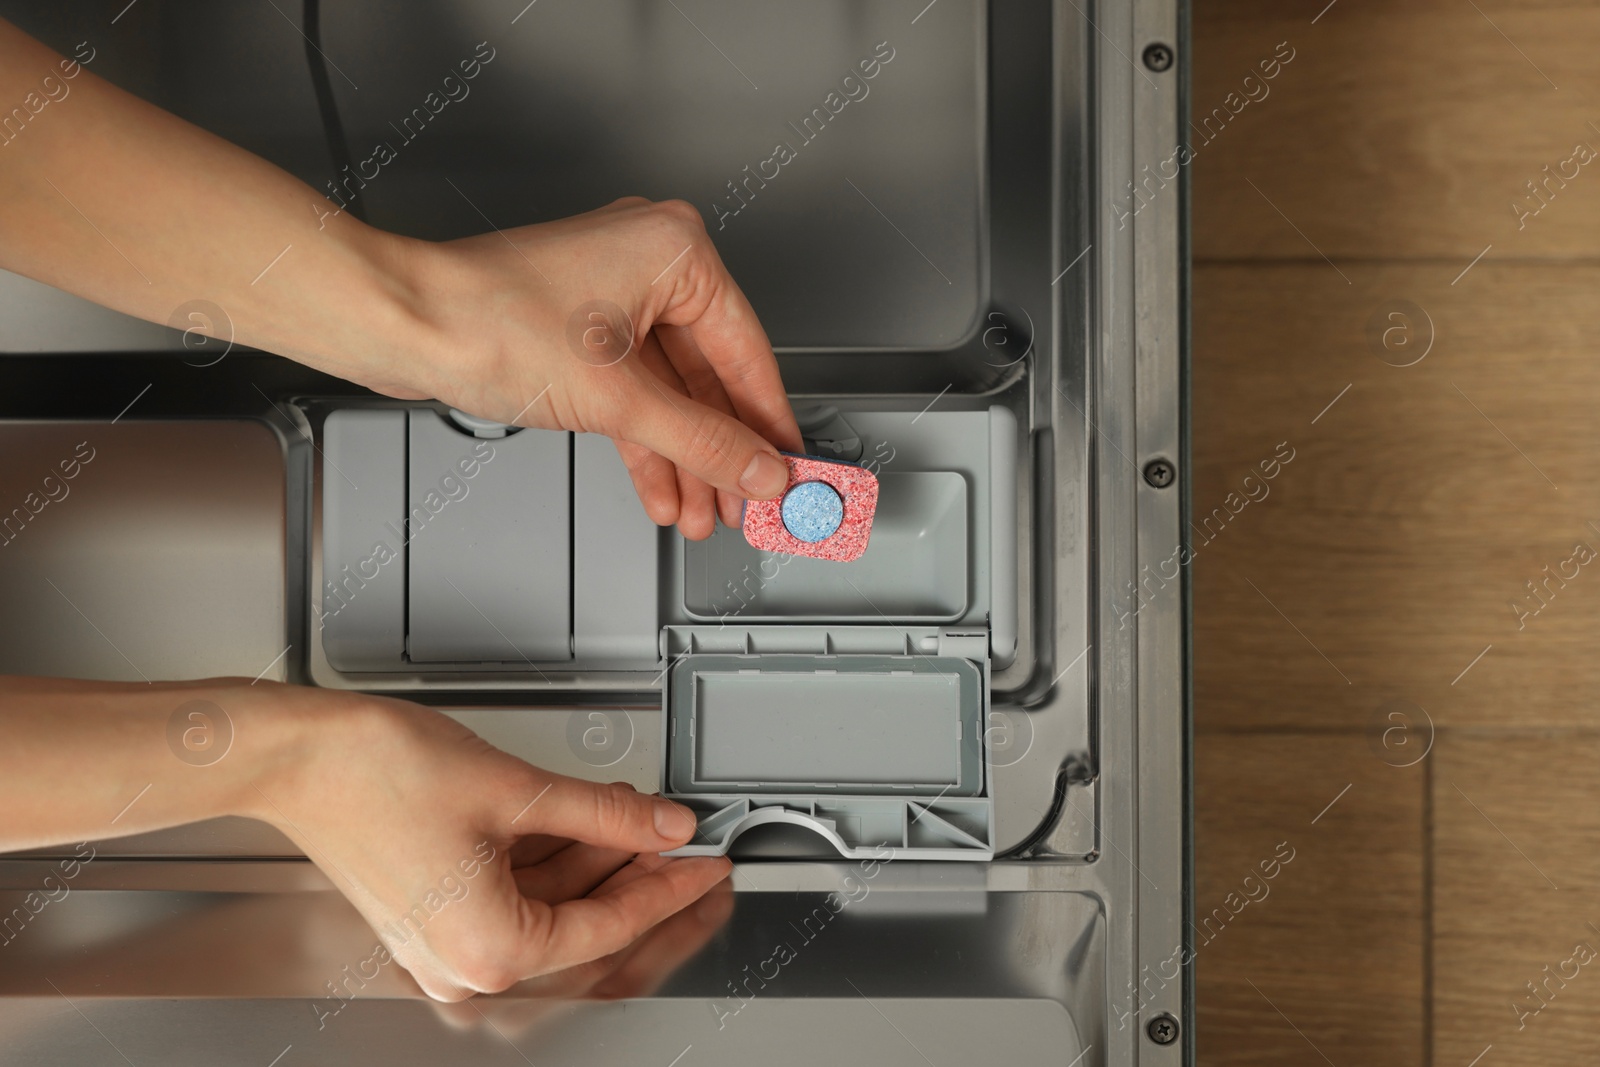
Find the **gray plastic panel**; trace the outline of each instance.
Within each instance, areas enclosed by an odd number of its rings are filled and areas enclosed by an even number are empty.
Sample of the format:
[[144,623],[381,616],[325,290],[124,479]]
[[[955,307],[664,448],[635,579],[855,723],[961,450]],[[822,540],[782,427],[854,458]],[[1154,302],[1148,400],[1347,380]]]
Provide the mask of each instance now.
[[312,606],[320,619],[323,647],[329,663],[340,670],[393,669],[401,664],[405,647],[405,547],[407,412],[400,410],[347,410],[330,413],[323,425],[322,543],[323,585]]
[[662,532],[645,514],[628,473],[610,439],[595,434],[577,434],[573,442],[574,652],[579,663],[654,665],[658,661],[659,599],[658,576]]
[[[842,782],[870,792],[880,788],[952,787],[958,784],[961,763],[951,741],[960,737],[961,696],[955,677],[930,674],[907,676],[887,673],[862,677],[828,671],[786,674],[777,688],[767,674],[699,671],[692,680],[693,740],[690,788],[698,791],[708,786],[776,791],[781,787],[833,788]],[[887,760],[884,739],[893,738]]]
[[721,528],[704,542],[684,542],[684,602],[691,617],[704,620],[779,621],[802,622],[868,617],[920,622],[954,622],[968,610],[968,492],[965,476],[951,471],[881,473],[878,504],[866,553],[852,563],[839,563],[761,551],[750,546],[739,530]]
[[[873,466],[880,478],[903,472],[955,472],[965,477],[968,489],[969,548],[967,573],[963,576],[969,588],[967,611],[958,621],[980,625],[988,622],[991,609],[992,562],[991,501],[993,484],[1000,477],[1014,478],[1014,446],[992,456],[990,424],[994,416],[988,411],[934,411],[845,411],[844,416],[863,437],[865,462]],[[869,611],[860,617],[882,623],[883,615]]]
[[409,411],[408,652],[413,663],[570,661],[571,657],[571,434],[556,431],[524,430],[498,441],[476,440],[458,431],[430,408]]
[[972,662],[948,657],[693,656],[677,661],[671,672],[673,714],[669,742],[669,785],[675,792],[794,792],[805,789],[869,793],[922,792],[959,796],[974,796],[984,786],[977,745],[981,728],[982,674]]
[[662,792],[694,809],[699,824],[695,838],[675,855],[721,854],[748,828],[778,823],[807,827],[848,857],[888,846],[897,858],[988,859],[993,851],[993,807],[987,792],[984,731],[988,697],[986,668],[973,660],[947,655],[749,655],[701,654],[679,657],[664,688]]

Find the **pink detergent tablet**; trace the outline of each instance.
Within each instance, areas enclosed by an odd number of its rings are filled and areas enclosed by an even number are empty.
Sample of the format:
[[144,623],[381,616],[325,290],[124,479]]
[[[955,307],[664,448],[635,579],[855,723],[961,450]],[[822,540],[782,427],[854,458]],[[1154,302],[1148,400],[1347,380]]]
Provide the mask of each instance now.
[[745,501],[742,528],[748,543],[757,549],[842,562],[855,561],[866,551],[880,486],[874,473],[853,463],[784,454],[789,470],[789,485],[777,499]]

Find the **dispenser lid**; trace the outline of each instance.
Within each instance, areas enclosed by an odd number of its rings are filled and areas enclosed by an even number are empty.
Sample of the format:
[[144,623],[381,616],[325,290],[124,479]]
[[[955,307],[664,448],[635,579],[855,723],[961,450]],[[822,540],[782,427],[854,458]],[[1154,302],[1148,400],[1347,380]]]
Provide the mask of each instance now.
[[667,705],[666,789],[674,793],[798,793],[970,797],[984,792],[982,748],[984,677],[976,662],[952,656],[833,655],[711,655],[684,656],[671,667]]
[[[745,651],[690,652],[673,659],[664,689],[662,792],[695,813],[696,835],[671,855],[720,855],[746,830],[780,823],[810,829],[846,857],[982,861],[993,857],[993,805],[986,773],[987,633],[898,634],[901,652],[865,651],[809,653],[753,650],[770,636],[798,645],[808,636],[781,628],[752,628],[737,636]],[[823,633],[824,648],[887,644],[892,626]],[[666,644],[724,643],[728,634],[667,632]]]

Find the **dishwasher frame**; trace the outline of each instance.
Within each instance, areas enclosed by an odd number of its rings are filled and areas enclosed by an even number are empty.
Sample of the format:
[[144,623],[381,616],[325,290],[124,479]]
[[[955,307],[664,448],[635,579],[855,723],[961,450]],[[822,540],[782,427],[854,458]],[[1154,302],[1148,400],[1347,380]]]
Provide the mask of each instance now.
[[[987,893],[1081,893],[1099,907],[1105,948],[1103,1008],[1098,1039],[1106,1063],[1163,1065],[1194,1062],[1192,762],[1188,575],[1180,568],[1176,594],[1151,599],[1131,619],[1118,607],[1188,539],[1188,173],[1183,167],[1133,216],[1118,209],[1184,138],[1190,44],[1187,6],[1176,0],[1130,0],[1126,3],[1051,0],[1057,103],[1080,90],[1064,73],[1063,53],[1080,48],[1089,61],[1089,99],[1082,127],[1056,118],[1050,152],[1058,214],[1051,226],[1054,266],[1050,383],[1080,358],[1087,372],[1085,409],[1059,388],[1034,391],[1035,416],[1048,427],[1088,426],[1087,447],[1067,433],[1043,434],[1033,454],[1036,482],[1087,464],[1094,544],[1088,600],[1092,638],[1084,649],[1033,650],[1040,670],[1016,683],[995,706],[1038,716],[1066,692],[1053,684],[1083,656],[1090,683],[1091,739],[1083,760],[1070,760],[1056,772],[1054,807],[1034,835],[982,869]],[[310,886],[321,880],[313,867],[291,872],[281,863],[106,859],[85,868],[80,888]],[[4,357],[10,388],[0,404],[4,417],[82,417],[87,396],[122,396],[124,385],[145,381],[140,359],[84,358],[108,374],[87,392],[59,397],[50,357]],[[176,390],[171,403],[206,403],[218,414],[261,419],[281,435],[288,464],[312,465],[312,445],[298,436],[303,428],[242,390],[221,398]],[[781,893],[834,888],[829,864],[763,862],[749,890]],[[1050,606],[1083,598],[1067,574],[1035,574],[1034,595],[1018,602],[1032,613],[1031,637],[1042,646],[1052,632]],[[354,395],[338,382],[261,362],[257,379],[269,394]],[[48,858],[0,859],[0,889],[31,888],[50,867]],[[1062,167],[1078,151],[1088,161],[1089,186],[1080,199],[1063,190]],[[311,614],[304,592],[291,581],[285,604],[292,628]],[[1162,1015],[1178,1021],[1177,1041],[1161,1045],[1147,1026]],[[1158,42],[1176,54],[1168,70],[1154,70],[1144,60],[1147,47]],[[1173,465],[1177,476],[1164,485],[1144,472],[1157,459]],[[291,493],[287,521],[311,526],[311,514]],[[1073,803],[1091,806],[1092,827],[1068,818]],[[1039,534],[1072,526],[1035,515]],[[1060,510],[1070,502],[1036,491]]]

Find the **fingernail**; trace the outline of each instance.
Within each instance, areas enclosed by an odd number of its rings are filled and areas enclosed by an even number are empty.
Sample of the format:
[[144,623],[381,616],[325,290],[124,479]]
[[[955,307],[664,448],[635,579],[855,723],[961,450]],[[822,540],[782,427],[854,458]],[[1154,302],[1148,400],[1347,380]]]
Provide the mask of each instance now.
[[690,835],[695,825],[694,819],[686,809],[669,801],[658,799],[655,803],[654,821],[658,834],[664,838],[672,840],[680,840]]
[[777,496],[787,484],[789,475],[788,468],[781,458],[771,453],[761,451],[756,453],[740,478],[740,487],[753,498],[767,499]]

